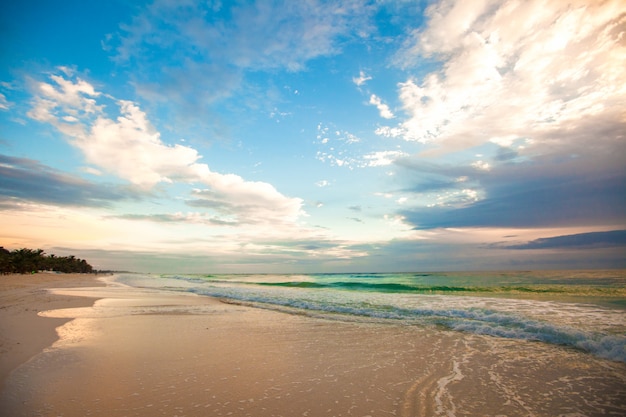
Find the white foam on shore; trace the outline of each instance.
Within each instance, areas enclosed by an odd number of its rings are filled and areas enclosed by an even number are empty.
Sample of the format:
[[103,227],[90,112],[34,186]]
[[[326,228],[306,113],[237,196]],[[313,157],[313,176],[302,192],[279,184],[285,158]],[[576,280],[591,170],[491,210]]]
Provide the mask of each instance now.
[[439,325],[454,330],[483,335],[526,340],[533,340],[580,349],[606,359],[626,362],[626,337],[623,332],[626,321],[626,311],[606,309],[593,305],[519,299],[493,298],[466,296],[379,293],[375,292],[341,291],[329,289],[291,288],[247,285],[222,281],[209,281],[193,278],[158,278],[147,276],[123,276],[121,281],[131,285],[180,291],[241,302],[291,313],[295,312],[346,320],[385,320],[421,325]]

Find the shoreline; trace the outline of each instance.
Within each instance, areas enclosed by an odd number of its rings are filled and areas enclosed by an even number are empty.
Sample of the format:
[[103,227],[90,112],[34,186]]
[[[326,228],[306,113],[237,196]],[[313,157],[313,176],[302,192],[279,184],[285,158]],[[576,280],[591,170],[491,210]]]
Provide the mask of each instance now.
[[56,329],[73,319],[43,317],[38,314],[43,311],[61,308],[91,307],[98,298],[91,298],[57,295],[51,293],[50,288],[57,288],[104,287],[105,284],[97,280],[98,276],[91,274],[62,274],[41,272],[36,274],[18,274],[0,275],[0,393],[4,388],[6,381],[13,371],[54,344],[60,338]]
[[[184,416],[229,415],[262,417],[279,416],[379,416],[498,415],[559,415],[574,410],[585,416],[601,415],[600,409],[626,413],[626,405],[620,399],[626,397],[626,365],[599,359],[578,351],[537,342],[490,337],[426,327],[337,321],[224,303],[215,298],[186,293],[126,286],[115,282],[105,285],[94,279],[80,280],[74,281],[61,278],[44,283],[24,283],[15,292],[23,297],[14,302],[24,307],[23,314],[36,317],[40,324],[61,323],[56,330],[61,338],[14,369],[0,395],[0,410],[11,416],[51,415],[134,416],[175,415]],[[44,318],[29,310],[37,304]]]

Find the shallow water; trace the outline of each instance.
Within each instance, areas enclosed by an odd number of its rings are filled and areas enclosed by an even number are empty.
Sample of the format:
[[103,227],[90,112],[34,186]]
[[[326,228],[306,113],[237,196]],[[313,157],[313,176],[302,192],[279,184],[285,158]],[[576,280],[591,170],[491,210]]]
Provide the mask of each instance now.
[[626,362],[626,310],[622,307],[626,296],[626,275],[624,271],[541,271],[537,272],[382,274],[240,275],[165,275],[161,276],[123,275],[118,279],[130,285],[189,292],[265,308],[344,321],[370,321],[432,326],[440,326],[448,329],[503,338],[537,341],[576,348],[602,358]]

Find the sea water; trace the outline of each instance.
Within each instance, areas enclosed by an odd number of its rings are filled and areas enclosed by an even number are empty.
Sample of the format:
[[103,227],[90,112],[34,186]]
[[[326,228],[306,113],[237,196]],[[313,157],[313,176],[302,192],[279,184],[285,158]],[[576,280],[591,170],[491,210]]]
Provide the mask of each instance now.
[[604,271],[554,271],[441,273],[270,274],[205,275],[201,274],[161,275],[121,274],[117,281],[128,285],[187,292],[219,298],[227,302],[238,303],[295,314],[302,314],[334,320],[401,324],[408,326],[433,326],[450,330],[499,338],[536,341],[575,349],[597,357],[626,363],[626,270]]

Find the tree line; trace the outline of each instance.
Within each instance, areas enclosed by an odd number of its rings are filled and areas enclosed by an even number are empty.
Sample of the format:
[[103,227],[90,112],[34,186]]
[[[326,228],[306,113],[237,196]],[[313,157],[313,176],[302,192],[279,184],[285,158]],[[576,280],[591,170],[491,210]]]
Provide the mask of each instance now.
[[41,248],[36,250],[24,248],[10,251],[0,246],[0,273],[4,274],[17,273],[23,274],[28,273],[33,273],[46,270],[67,273],[89,273],[93,272],[92,266],[85,261],[74,256],[56,256],[53,254],[47,255]]

